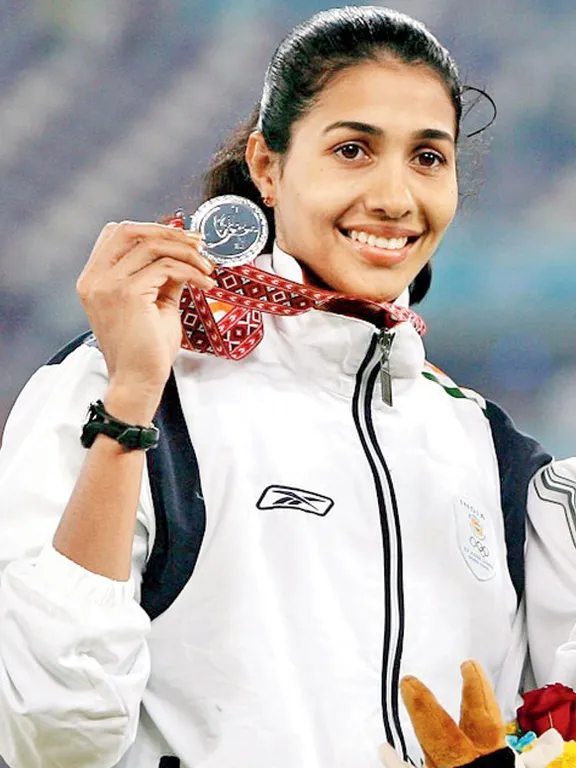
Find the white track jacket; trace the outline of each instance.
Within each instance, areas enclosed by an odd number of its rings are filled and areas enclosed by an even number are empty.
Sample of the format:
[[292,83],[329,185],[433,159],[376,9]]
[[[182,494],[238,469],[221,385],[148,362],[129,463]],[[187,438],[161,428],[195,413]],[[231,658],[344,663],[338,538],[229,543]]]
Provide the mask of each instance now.
[[[357,319],[313,311],[295,318],[265,317],[265,340],[241,362],[181,351],[155,421],[162,431],[161,446],[150,452],[138,513],[131,580],[124,584],[93,574],[55,552],[50,542],[86,455],[78,437],[90,402],[102,397],[108,384],[105,362],[92,336],[72,344],[34,375],[12,410],[0,457],[0,754],[15,768],[378,768],[378,745],[387,740],[418,766],[422,756],[397,692],[401,675],[417,674],[456,718],[461,694],[459,663],[473,657],[491,676],[507,717],[515,710],[528,645],[537,685],[556,680],[576,686],[576,664],[571,635],[576,619],[576,460],[554,461],[533,441],[518,432],[500,409],[454,383],[425,362],[422,342],[410,324],[398,325],[390,356],[394,400],[392,408],[381,399],[379,329]],[[296,260],[277,250],[257,265],[293,280],[302,279]]]

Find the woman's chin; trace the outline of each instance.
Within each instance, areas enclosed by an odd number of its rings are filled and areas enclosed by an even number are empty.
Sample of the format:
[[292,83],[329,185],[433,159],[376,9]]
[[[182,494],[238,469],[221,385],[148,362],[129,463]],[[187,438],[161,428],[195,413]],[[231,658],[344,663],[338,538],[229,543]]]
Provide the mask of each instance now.
[[395,301],[402,293],[405,287],[401,284],[391,284],[376,286],[372,283],[368,284],[359,278],[358,280],[350,280],[340,284],[339,288],[335,289],[342,293],[356,298],[379,303]]
[[346,276],[339,274],[332,279],[329,275],[321,276],[314,272],[308,266],[302,265],[304,283],[320,289],[342,293],[355,298],[381,303],[394,301],[404,291],[405,287],[400,281],[389,281],[385,284],[375,286],[373,278],[353,275]]

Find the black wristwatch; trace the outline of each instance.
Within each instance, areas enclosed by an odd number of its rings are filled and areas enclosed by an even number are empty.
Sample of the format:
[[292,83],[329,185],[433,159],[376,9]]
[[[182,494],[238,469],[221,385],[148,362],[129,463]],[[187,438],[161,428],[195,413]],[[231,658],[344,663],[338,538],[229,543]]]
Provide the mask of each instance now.
[[138,449],[147,450],[158,446],[160,431],[153,423],[148,427],[128,424],[117,419],[106,412],[103,401],[99,400],[89,406],[88,418],[82,429],[81,442],[85,448],[91,448],[98,434],[104,434],[114,439],[128,450]]

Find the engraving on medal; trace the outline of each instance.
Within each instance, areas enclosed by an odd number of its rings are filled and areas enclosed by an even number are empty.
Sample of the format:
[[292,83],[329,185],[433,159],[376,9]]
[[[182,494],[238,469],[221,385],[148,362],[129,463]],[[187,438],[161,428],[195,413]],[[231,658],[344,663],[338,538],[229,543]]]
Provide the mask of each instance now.
[[226,266],[238,266],[252,262],[260,253],[268,240],[268,225],[265,215],[258,206],[246,198],[233,195],[225,195],[210,199],[198,208],[192,216],[190,229],[200,232],[203,241],[201,251],[217,265]]

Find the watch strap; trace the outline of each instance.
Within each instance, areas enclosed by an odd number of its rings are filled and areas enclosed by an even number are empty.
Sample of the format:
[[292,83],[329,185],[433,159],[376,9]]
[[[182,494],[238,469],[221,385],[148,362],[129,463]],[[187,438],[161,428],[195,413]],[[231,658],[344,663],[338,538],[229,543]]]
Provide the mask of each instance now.
[[91,448],[98,434],[103,434],[115,440],[121,445],[128,450],[140,449],[145,450],[158,446],[160,431],[153,423],[149,426],[133,425],[117,419],[106,411],[101,399],[89,405],[87,420],[83,426],[81,436],[81,443],[86,448]]

